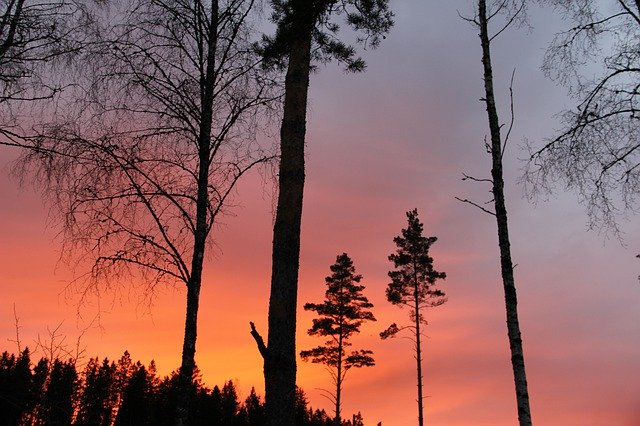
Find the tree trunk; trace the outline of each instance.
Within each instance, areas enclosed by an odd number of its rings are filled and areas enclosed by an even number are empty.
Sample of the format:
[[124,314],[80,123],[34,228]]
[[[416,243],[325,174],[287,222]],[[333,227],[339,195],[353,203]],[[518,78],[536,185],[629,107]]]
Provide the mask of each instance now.
[[267,426],[292,426],[294,422],[296,367],[295,341],[298,274],[300,245],[300,232],[305,172],[304,165],[304,151],[306,127],[307,96],[309,81],[311,41],[314,24],[313,10],[304,2],[296,0],[293,4],[293,31],[290,48],[288,68],[285,81],[285,96],[283,118],[281,128],[281,153],[279,171],[279,191],[274,230],[272,260],[272,273],[268,320],[268,343],[264,365]]
[[519,425],[532,425],[522,343],[517,310],[517,298],[510,249],[507,215],[504,193],[504,185],[502,165],[502,146],[499,121],[495,103],[489,39],[485,0],[479,0],[479,21],[482,50],[482,61],[484,68],[485,100],[488,116],[491,138],[492,170],[493,192],[496,218],[497,222],[502,275],[505,298],[507,323],[518,410]]
[[414,274],[415,286],[414,293],[416,320],[415,326],[416,328],[416,351],[417,373],[418,401],[418,416],[419,426],[424,426],[423,402],[422,363],[421,342],[420,319],[419,305],[418,284],[417,276]]
[[213,112],[213,95],[215,72],[215,55],[217,43],[218,2],[213,0],[207,50],[205,77],[201,100],[201,117],[198,142],[199,150],[199,171],[197,184],[196,225],[191,269],[191,273],[187,285],[187,299],[185,329],[181,366],[179,372],[177,388],[176,425],[181,426],[188,424],[188,418],[193,372],[195,368],[195,358],[197,331],[197,319],[205,249],[208,232],[208,225],[207,210],[209,203],[208,189],[211,147],[211,132]]
[[341,397],[342,375],[343,375],[342,370],[343,337],[341,333],[339,337],[338,350],[338,360],[337,371],[336,390],[335,413],[335,417],[334,422],[335,426],[341,426],[341,412],[340,408],[341,402]]

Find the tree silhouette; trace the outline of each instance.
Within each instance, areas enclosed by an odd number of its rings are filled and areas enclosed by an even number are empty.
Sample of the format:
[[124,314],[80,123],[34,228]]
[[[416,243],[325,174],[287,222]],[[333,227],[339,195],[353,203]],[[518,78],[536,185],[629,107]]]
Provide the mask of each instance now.
[[25,348],[17,358],[12,353],[10,356],[8,352],[3,352],[0,358],[0,424],[14,425],[20,424],[24,417],[29,413],[33,406],[35,396],[31,370],[30,353],[29,349]]
[[238,415],[238,426],[260,426],[265,424],[266,418],[265,420],[264,407],[260,398],[255,391],[255,387],[252,387],[249,396],[245,399],[244,403],[240,409]]
[[[139,361],[133,362],[127,350],[116,364],[106,358],[100,363],[97,357],[90,359],[81,373],[77,375],[73,361],[61,361],[57,355],[52,362],[43,357],[34,367],[30,362],[31,351],[27,348],[16,356],[5,351],[0,357],[0,425],[139,425],[168,426],[175,424],[175,408],[177,397],[177,370],[161,379],[156,376],[156,368],[154,360],[146,367]],[[211,390],[202,383],[200,373],[196,367],[192,380],[188,424],[195,426],[264,426],[266,421],[263,403],[253,387],[243,404],[239,402],[237,390],[232,380],[225,382],[221,390],[217,385]],[[330,426],[334,423],[324,410],[318,410],[308,407],[308,401],[302,389],[296,388],[296,415],[295,426]],[[351,425],[353,421],[345,421],[342,426]],[[354,421],[361,418],[359,414],[353,416]]]
[[315,336],[330,337],[323,345],[309,350],[303,350],[300,354],[303,360],[326,365],[331,375],[335,385],[335,391],[332,395],[335,403],[335,425],[339,426],[341,422],[341,399],[343,384],[346,374],[351,368],[357,368],[375,365],[372,351],[363,349],[352,351],[347,355],[346,348],[351,346],[350,340],[352,336],[360,332],[360,326],[366,321],[375,321],[375,317],[370,310],[373,306],[362,293],[365,287],[359,284],[363,276],[355,274],[355,268],[352,261],[347,254],[343,253],[337,256],[335,264],[330,267],[332,274],[325,278],[327,289],[325,293],[325,300],[322,304],[306,303],[304,309],[310,311],[315,311],[320,318],[313,319],[313,325],[308,331],[308,335]]
[[547,76],[567,87],[571,96],[576,99],[578,105],[559,114],[562,125],[555,137],[545,140],[542,146],[528,142],[529,157],[524,178],[530,196],[552,192],[559,182],[563,182],[566,189],[577,192],[580,200],[586,207],[591,227],[618,233],[618,219],[634,212],[640,189],[640,113],[640,92],[637,87],[640,81],[640,3],[636,0],[620,0],[612,2],[541,0],[555,7],[572,24],[570,28],[556,35],[545,55],[543,69]]
[[439,306],[447,301],[444,292],[436,287],[437,281],[446,277],[446,273],[436,271],[433,266],[433,259],[429,254],[430,246],[437,241],[436,237],[423,237],[423,224],[419,221],[417,208],[406,213],[408,222],[407,228],[402,228],[402,235],[393,238],[398,250],[389,256],[389,260],[394,264],[395,269],[388,272],[391,281],[386,290],[387,301],[397,306],[409,308],[411,324],[399,327],[396,323],[391,324],[386,330],[379,334],[382,339],[393,337],[399,332],[406,329],[411,331],[414,346],[416,362],[418,397],[418,422],[420,426],[424,425],[423,402],[422,349],[421,344],[422,333],[421,326],[428,324],[423,312],[426,308]]
[[45,425],[67,425],[72,423],[73,414],[74,398],[78,384],[78,376],[73,362],[69,361],[65,362],[55,358],[52,364],[48,382],[44,398],[41,416]]
[[[504,187],[503,166],[502,161],[513,122],[513,107],[511,121],[503,141],[501,130],[502,126],[499,119],[494,93],[493,72],[491,58],[491,42],[506,29],[512,25],[524,21],[526,0],[497,0],[489,3],[489,12],[486,0],[478,0],[476,17],[467,20],[478,29],[481,43],[484,87],[485,96],[481,100],[485,103],[487,114],[491,141],[485,145],[492,158],[491,179],[478,179],[467,177],[473,180],[490,183],[494,209],[493,212],[467,200],[461,200],[475,205],[496,218],[501,271],[505,300],[507,326],[518,411],[520,425],[531,425],[531,415],[522,341],[517,306],[517,297],[511,251]],[[489,22],[500,15],[504,15],[506,23],[503,24],[491,34],[489,27]]]
[[251,332],[264,359],[266,413],[269,426],[293,424],[295,413],[296,353],[295,342],[298,274],[300,250],[300,231],[305,173],[305,144],[307,101],[310,71],[313,62],[319,60],[327,62],[333,58],[343,63],[352,71],[364,70],[364,62],[355,56],[355,49],[337,39],[338,24],[332,22],[332,16],[340,15],[345,16],[348,24],[356,30],[364,32],[365,36],[357,39],[370,47],[376,47],[383,36],[393,24],[392,14],[388,9],[388,0],[270,0],[273,7],[272,21],[278,26],[274,37],[265,37],[264,50],[266,58],[283,67],[286,60],[285,94],[283,115],[280,131],[280,159],[278,179],[278,193],[272,251],[272,272],[268,319],[268,348],[251,322]]
[[223,426],[233,426],[240,407],[240,404],[235,386],[232,381],[228,380],[223,386],[221,393],[222,416],[221,417]]
[[151,378],[145,367],[139,361],[132,366],[132,372],[122,392],[122,398],[115,421],[115,426],[128,425],[139,425],[147,423],[150,413],[150,408],[151,396],[154,391]]
[[117,401],[118,393],[116,389],[116,365],[112,361],[110,364],[106,357],[101,364],[97,358],[91,358],[86,366],[84,373],[84,382],[75,423],[78,425],[111,425],[114,407]]
[[277,86],[260,65],[261,59],[252,47],[252,19],[257,1],[251,0],[165,2],[158,0],[138,0],[115,4],[111,10],[95,10],[86,47],[61,77],[73,78],[71,88],[61,93],[55,104],[60,107],[41,119],[44,123],[32,126],[39,132],[23,140],[22,172],[40,186],[62,226],[66,253],[72,253],[88,263],[88,270],[81,278],[83,299],[122,282],[142,282],[145,296],[151,297],[157,285],[180,283],[186,289],[186,311],[176,411],[177,422],[185,424],[195,360],[198,310],[204,263],[216,220],[225,212],[237,182],[249,170],[272,157],[254,139],[263,122],[262,108],[278,99]]

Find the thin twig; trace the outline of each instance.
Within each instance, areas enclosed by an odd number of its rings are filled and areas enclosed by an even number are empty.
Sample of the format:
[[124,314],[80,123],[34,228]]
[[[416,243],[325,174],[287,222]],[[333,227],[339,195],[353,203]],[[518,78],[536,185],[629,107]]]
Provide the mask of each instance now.
[[515,67],[512,72],[509,89],[510,95],[510,111],[511,117],[509,127],[507,133],[505,137],[501,154],[501,160],[503,158],[510,135],[513,128],[515,118],[514,111],[513,85],[514,78],[516,70]]

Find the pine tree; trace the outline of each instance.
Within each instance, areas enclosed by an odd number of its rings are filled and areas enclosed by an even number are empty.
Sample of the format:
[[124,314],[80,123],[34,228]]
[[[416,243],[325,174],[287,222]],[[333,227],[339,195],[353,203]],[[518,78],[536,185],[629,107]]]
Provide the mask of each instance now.
[[323,345],[300,353],[303,360],[324,364],[331,370],[333,379],[336,388],[334,396],[335,400],[335,425],[341,425],[340,415],[341,393],[344,379],[348,369],[375,365],[371,350],[354,350],[348,356],[345,350],[350,345],[349,339],[360,331],[360,327],[364,321],[375,321],[375,317],[370,310],[373,306],[362,293],[365,286],[359,284],[363,276],[355,274],[355,269],[352,261],[347,254],[343,253],[337,257],[335,264],[330,267],[332,274],[324,279],[328,287],[325,293],[325,301],[320,304],[308,303],[304,305],[304,310],[317,312],[319,318],[313,320],[313,326],[307,331],[310,336],[326,336],[330,338]]
[[265,57],[283,66],[286,62],[285,90],[280,138],[280,160],[278,178],[278,196],[274,226],[272,253],[272,271],[268,321],[268,347],[251,322],[252,334],[264,359],[266,413],[269,426],[289,426],[294,422],[295,410],[296,358],[295,336],[301,223],[305,175],[305,145],[307,102],[310,74],[315,63],[334,59],[346,65],[349,71],[362,71],[365,67],[364,61],[355,55],[355,48],[340,40],[338,33],[340,27],[333,18],[337,16],[346,18],[347,23],[361,34],[356,40],[370,47],[376,47],[393,24],[393,15],[388,6],[388,0],[344,0],[340,2],[323,0],[270,0],[273,9],[272,18],[277,27],[275,36],[265,38]]
[[417,365],[418,407],[418,418],[420,426],[424,425],[423,406],[422,361],[421,338],[421,325],[428,325],[421,311],[426,308],[439,306],[446,302],[445,293],[435,287],[437,280],[446,278],[446,274],[433,269],[433,258],[429,256],[429,250],[432,244],[437,241],[437,237],[423,237],[423,224],[419,221],[417,209],[406,213],[408,221],[408,227],[402,230],[402,235],[393,238],[398,250],[389,256],[389,260],[394,264],[395,270],[387,272],[392,281],[388,285],[386,292],[388,302],[401,307],[408,307],[412,324],[399,327],[394,323],[386,330],[380,333],[381,338],[393,337],[399,332],[405,329],[411,330],[415,347]]

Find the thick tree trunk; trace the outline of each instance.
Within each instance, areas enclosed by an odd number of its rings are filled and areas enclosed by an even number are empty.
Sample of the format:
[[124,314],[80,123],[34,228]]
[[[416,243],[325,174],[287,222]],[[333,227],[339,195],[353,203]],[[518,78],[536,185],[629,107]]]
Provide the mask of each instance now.
[[307,95],[309,82],[311,41],[314,22],[312,8],[302,1],[295,1],[293,5],[293,36],[291,40],[288,68],[285,81],[285,96],[283,118],[281,128],[281,152],[279,172],[279,191],[274,230],[272,260],[272,273],[268,320],[268,342],[264,365],[267,426],[292,426],[294,422],[296,367],[295,341],[298,274],[300,245],[300,234],[305,173],[304,152],[306,125]]
[[501,264],[501,271],[505,295],[507,323],[518,410],[518,417],[520,425],[532,425],[523,350],[517,310],[517,298],[510,249],[507,215],[504,193],[504,185],[502,165],[502,146],[499,121],[494,96],[492,71],[486,9],[486,0],[479,0],[479,21],[482,50],[482,61],[484,68],[485,98],[491,136],[492,174],[494,203],[497,222]]
[[215,56],[217,41],[218,1],[213,1],[208,39],[206,72],[201,100],[201,117],[198,142],[199,150],[199,172],[197,184],[196,225],[191,269],[191,273],[187,285],[187,298],[186,315],[181,367],[180,366],[177,388],[176,425],[180,426],[187,425],[193,373],[195,368],[195,358],[197,331],[197,319],[206,241],[208,234],[208,219],[207,214],[209,203],[208,189],[211,147],[211,134],[213,111],[213,95],[215,72]]
[[418,418],[419,426],[424,426],[423,401],[424,401],[423,394],[422,360],[421,343],[420,319],[418,286],[418,281],[416,276],[414,276],[415,282],[415,287],[414,294],[416,318],[415,324],[416,330],[416,351],[417,373],[418,400]]

